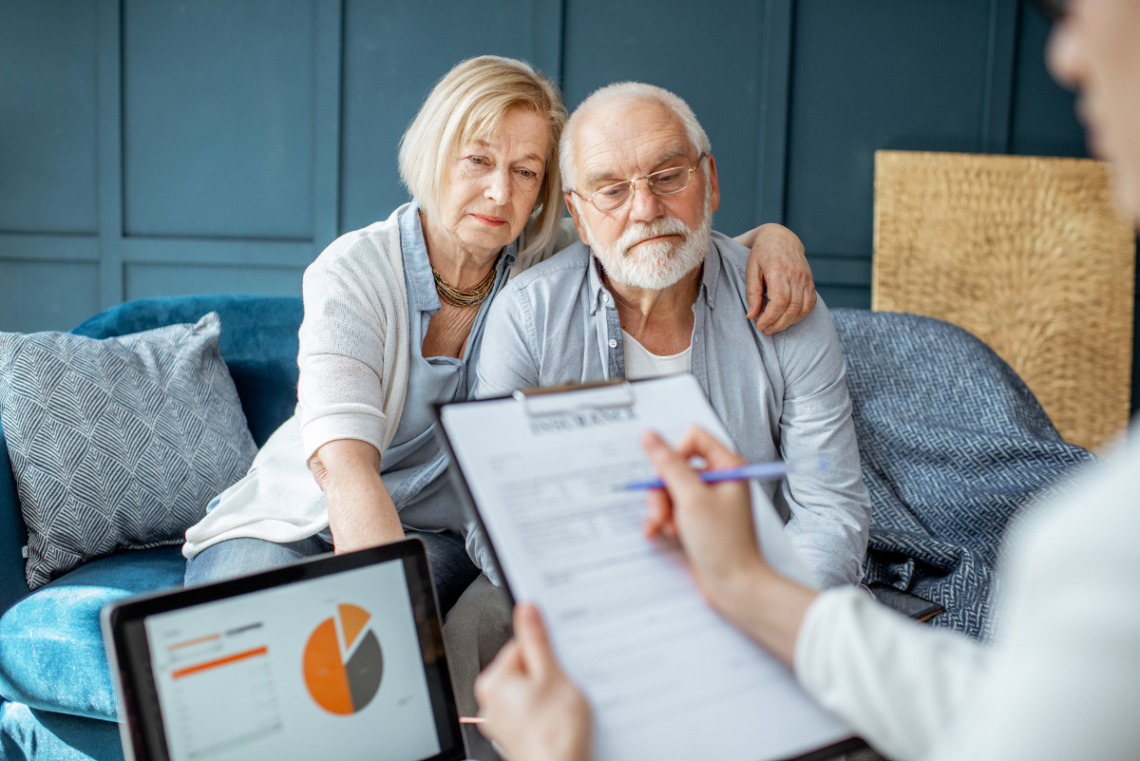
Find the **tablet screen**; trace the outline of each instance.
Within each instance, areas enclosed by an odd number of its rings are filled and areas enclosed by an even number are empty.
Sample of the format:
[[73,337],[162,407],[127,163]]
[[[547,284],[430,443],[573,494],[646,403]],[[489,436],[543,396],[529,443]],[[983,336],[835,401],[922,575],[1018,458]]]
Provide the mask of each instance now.
[[[399,761],[462,757],[453,699],[446,673],[431,586],[418,577],[427,570],[421,558],[399,556],[346,568],[347,555],[316,560],[219,585],[186,590],[117,609],[114,624],[124,685],[125,710],[138,731],[132,741],[148,747],[143,756],[178,761],[222,761],[255,758],[381,758]],[[279,579],[283,571],[296,578]]]

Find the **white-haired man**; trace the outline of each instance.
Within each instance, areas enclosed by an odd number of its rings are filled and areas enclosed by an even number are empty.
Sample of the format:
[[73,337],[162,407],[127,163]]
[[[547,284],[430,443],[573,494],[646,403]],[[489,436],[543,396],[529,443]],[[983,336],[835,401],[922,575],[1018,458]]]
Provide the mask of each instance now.
[[685,102],[664,89],[640,83],[616,83],[593,93],[572,115],[563,134],[561,160],[565,198],[582,241],[509,283],[488,316],[476,393],[487,397],[525,387],[626,377],[637,378],[687,371],[696,377],[742,453],[752,461],[822,457],[829,465],[817,474],[793,474],[785,482],[767,484],[769,495],[784,512],[789,536],[823,588],[859,582],[867,538],[871,504],[862,480],[841,351],[827,310],[821,300],[811,315],[782,333],[767,337],[740,314],[747,302],[743,247],[711,229],[711,218],[720,201],[715,164],[706,134]]

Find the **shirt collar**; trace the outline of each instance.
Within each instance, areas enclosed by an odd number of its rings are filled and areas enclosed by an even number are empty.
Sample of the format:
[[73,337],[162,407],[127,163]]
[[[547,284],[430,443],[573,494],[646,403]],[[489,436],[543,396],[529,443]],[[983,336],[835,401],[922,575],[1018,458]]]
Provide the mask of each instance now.
[[419,204],[414,201],[406,205],[399,217],[400,234],[410,311],[438,311],[440,306],[419,215]]
[[[439,310],[441,305],[436,288],[419,214],[420,205],[415,200],[405,205],[398,217],[405,274],[408,293],[410,311],[435,312]],[[517,260],[518,250],[517,239],[503,249],[496,266],[497,273],[501,276]],[[501,284],[502,277],[496,277]]]

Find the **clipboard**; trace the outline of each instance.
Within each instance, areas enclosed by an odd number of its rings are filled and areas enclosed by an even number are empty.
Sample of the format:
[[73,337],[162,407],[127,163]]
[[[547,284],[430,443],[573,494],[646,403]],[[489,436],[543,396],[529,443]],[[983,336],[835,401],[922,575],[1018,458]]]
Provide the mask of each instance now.
[[[532,600],[544,610],[554,647],[565,669],[586,693],[595,711],[595,757],[600,761],[639,758],[672,761],[706,758],[740,761],[830,757],[865,744],[803,692],[788,668],[710,611],[697,591],[676,543],[645,540],[639,528],[645,514],[644,494],[624,490],[623,485],[654,474],[637,438],[651,427],[673,442],[692,424],[702,425],[726,443],[730,438],[692,375],[682,374],[660,378],[516,392],[514,396],[437,405],[438,430],[452,461],[451,473],[486,537],[513,599]],[[810,577],[784,535],[782,523],[763,491],[751,489],[758,538],[769,562],[786,574],[810,583]]]

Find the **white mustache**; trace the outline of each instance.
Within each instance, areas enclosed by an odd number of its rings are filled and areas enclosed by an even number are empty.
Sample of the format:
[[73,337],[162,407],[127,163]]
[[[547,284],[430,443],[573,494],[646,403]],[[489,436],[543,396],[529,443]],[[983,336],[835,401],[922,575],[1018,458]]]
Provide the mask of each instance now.
[[674,218],[663,218],[647,223],[638,223],[623,233],[613,246],[614,250],[620,251],[621,255],[625,256],[629,249],[647,239],[665,235],[678,235],[687,240],[691,231],[681,220]]

